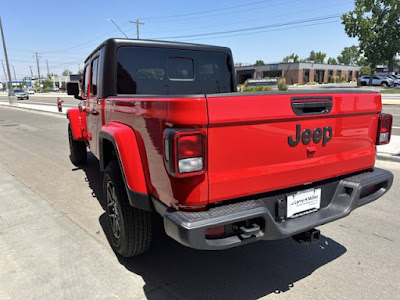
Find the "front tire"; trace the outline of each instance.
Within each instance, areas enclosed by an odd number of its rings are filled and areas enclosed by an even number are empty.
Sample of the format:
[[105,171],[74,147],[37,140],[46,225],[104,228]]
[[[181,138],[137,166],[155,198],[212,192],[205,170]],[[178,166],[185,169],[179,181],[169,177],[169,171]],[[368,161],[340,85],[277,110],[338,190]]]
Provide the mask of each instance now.
[[70,149],[70,159],[72,163],[76,166],[82,165],[86,162],[87,156],[86,144],[82,141],[78,141],[73,139],[72,130],[71,131],[71,126],[69,123],[68,128],[69,147]]
[[382,82],[381,86],[385,88],[389,85],[385,82]]
[[150,212],[132,207],[129,203],[124,183],[118,162],[113,159],[107,166],[105,170],[103,184],[103,193],[106,198],[106,211],[108,218],[107,226],[108,230],[110,243],[115,252],[124,257],[129,257],[136,256],[143,253],[149,249],[152,235],[152,216]]

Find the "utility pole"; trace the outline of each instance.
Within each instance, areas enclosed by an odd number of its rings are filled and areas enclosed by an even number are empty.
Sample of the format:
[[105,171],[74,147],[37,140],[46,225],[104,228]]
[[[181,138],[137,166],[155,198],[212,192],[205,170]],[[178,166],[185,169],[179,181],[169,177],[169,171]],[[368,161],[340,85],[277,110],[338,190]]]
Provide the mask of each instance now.
[[144,25],[144,23],[138,21],[140,20],[138,19],[135,21],[130,21],[130,23],[132,23],[136,24],[137,36],[138,41],[140,39],[139,34],[139,27],[140,25]]
[[5,41],[3,29],[1,19],[0,17],[0,29],[2,37],[3,48],[4,50],[4,54],[6,62],[8,76],[9,98],[9,103],[14,105],[15,95],[13,92],[12,84],[11,79],[11,73],[10,71],[8,58]]
[[34,76],[33,75],[32,66],[28,66],[30,67],[31,79],[31,81]]
[[1,61],[2,65],[5,78],[6,82],[8,82],[8,79],[4,65],[4,61],[2,59]]
[[50,73],[49,69],[48,60],[46,59],[47,72],[47,76],[49,76]]
[[40,71],[39,62],[40,56],[39,58],[37,51],[34,56],[34,57],[36,60],[37,65],[38,75],[39,84],[40,92],[42,92],[41,80],[40,75]]
[[79,63],[78,66],[78,75],[80,71],[81,70],[80,65]]
[[16,67],[12,66],[13,68],[14,76],[14,80],[17,81],[16,75],[15,68]]

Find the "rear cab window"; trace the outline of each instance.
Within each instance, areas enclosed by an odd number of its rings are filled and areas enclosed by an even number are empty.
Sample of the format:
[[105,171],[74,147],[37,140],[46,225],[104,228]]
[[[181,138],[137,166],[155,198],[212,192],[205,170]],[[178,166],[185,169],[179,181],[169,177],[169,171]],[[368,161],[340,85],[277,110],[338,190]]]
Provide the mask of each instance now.
[[120,47],[117,51],[117,94],[139,94],[162,95],[226,93],[233,91],[232,64],[230,56],[225,53],[206,51],[184,50],[155,48],[133,47]]

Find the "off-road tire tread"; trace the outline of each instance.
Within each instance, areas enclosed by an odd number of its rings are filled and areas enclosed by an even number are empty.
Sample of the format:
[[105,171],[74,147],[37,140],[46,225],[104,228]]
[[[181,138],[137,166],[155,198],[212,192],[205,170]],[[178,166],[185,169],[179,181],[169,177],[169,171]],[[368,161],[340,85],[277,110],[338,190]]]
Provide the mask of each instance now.
[[72,163],[76,166],[78,166],[82,165],[86,162],[87,158],[87,153],[86,146],[85,142],[73,140],[73,138],[70,124],[68,124],[68,135],[71,140],[70,155],[70,159]]
[[[131,257],[136,256],[145,252],[149,249],[152,237],[152,216],[151,212],[132,207],[129,203],[123,178],[119,166],[118,161],[114,159],[107,166],[105,172],[105,180],[107,176],[109,176],[114,185],[118,202],[120,206],[123,220],[121,226],[124,226],[125,237],[120,237],[121,240],[119,245],[113,243],[113,239],[111,238],[112,245],[115,251],[120,255],[124,257]],[[107,193],[106,188],[106,179],[104,182],[104,195],[106,196]],[[110,237],[113,235],[111,227],[109,230]]]

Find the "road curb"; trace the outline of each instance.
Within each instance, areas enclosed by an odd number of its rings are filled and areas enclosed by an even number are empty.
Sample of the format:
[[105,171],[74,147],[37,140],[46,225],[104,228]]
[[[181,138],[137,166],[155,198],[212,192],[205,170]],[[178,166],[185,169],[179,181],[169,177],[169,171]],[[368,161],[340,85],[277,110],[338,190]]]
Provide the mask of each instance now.
[[56,112],[45,110],[43,110],[31,108],[22,107],[18,106],[8,105],[0,104],[1,107],[4,107],[14,109],[19,109],[28,111],[37,112],[47,113],[57,115],[66,115],[66,111],[64,112]]
[[379,160],[389,161],[396,162],[400,162],[400,157],[399,155],[395,155],[383,153],[377,153],[376,159],[377,158]]

